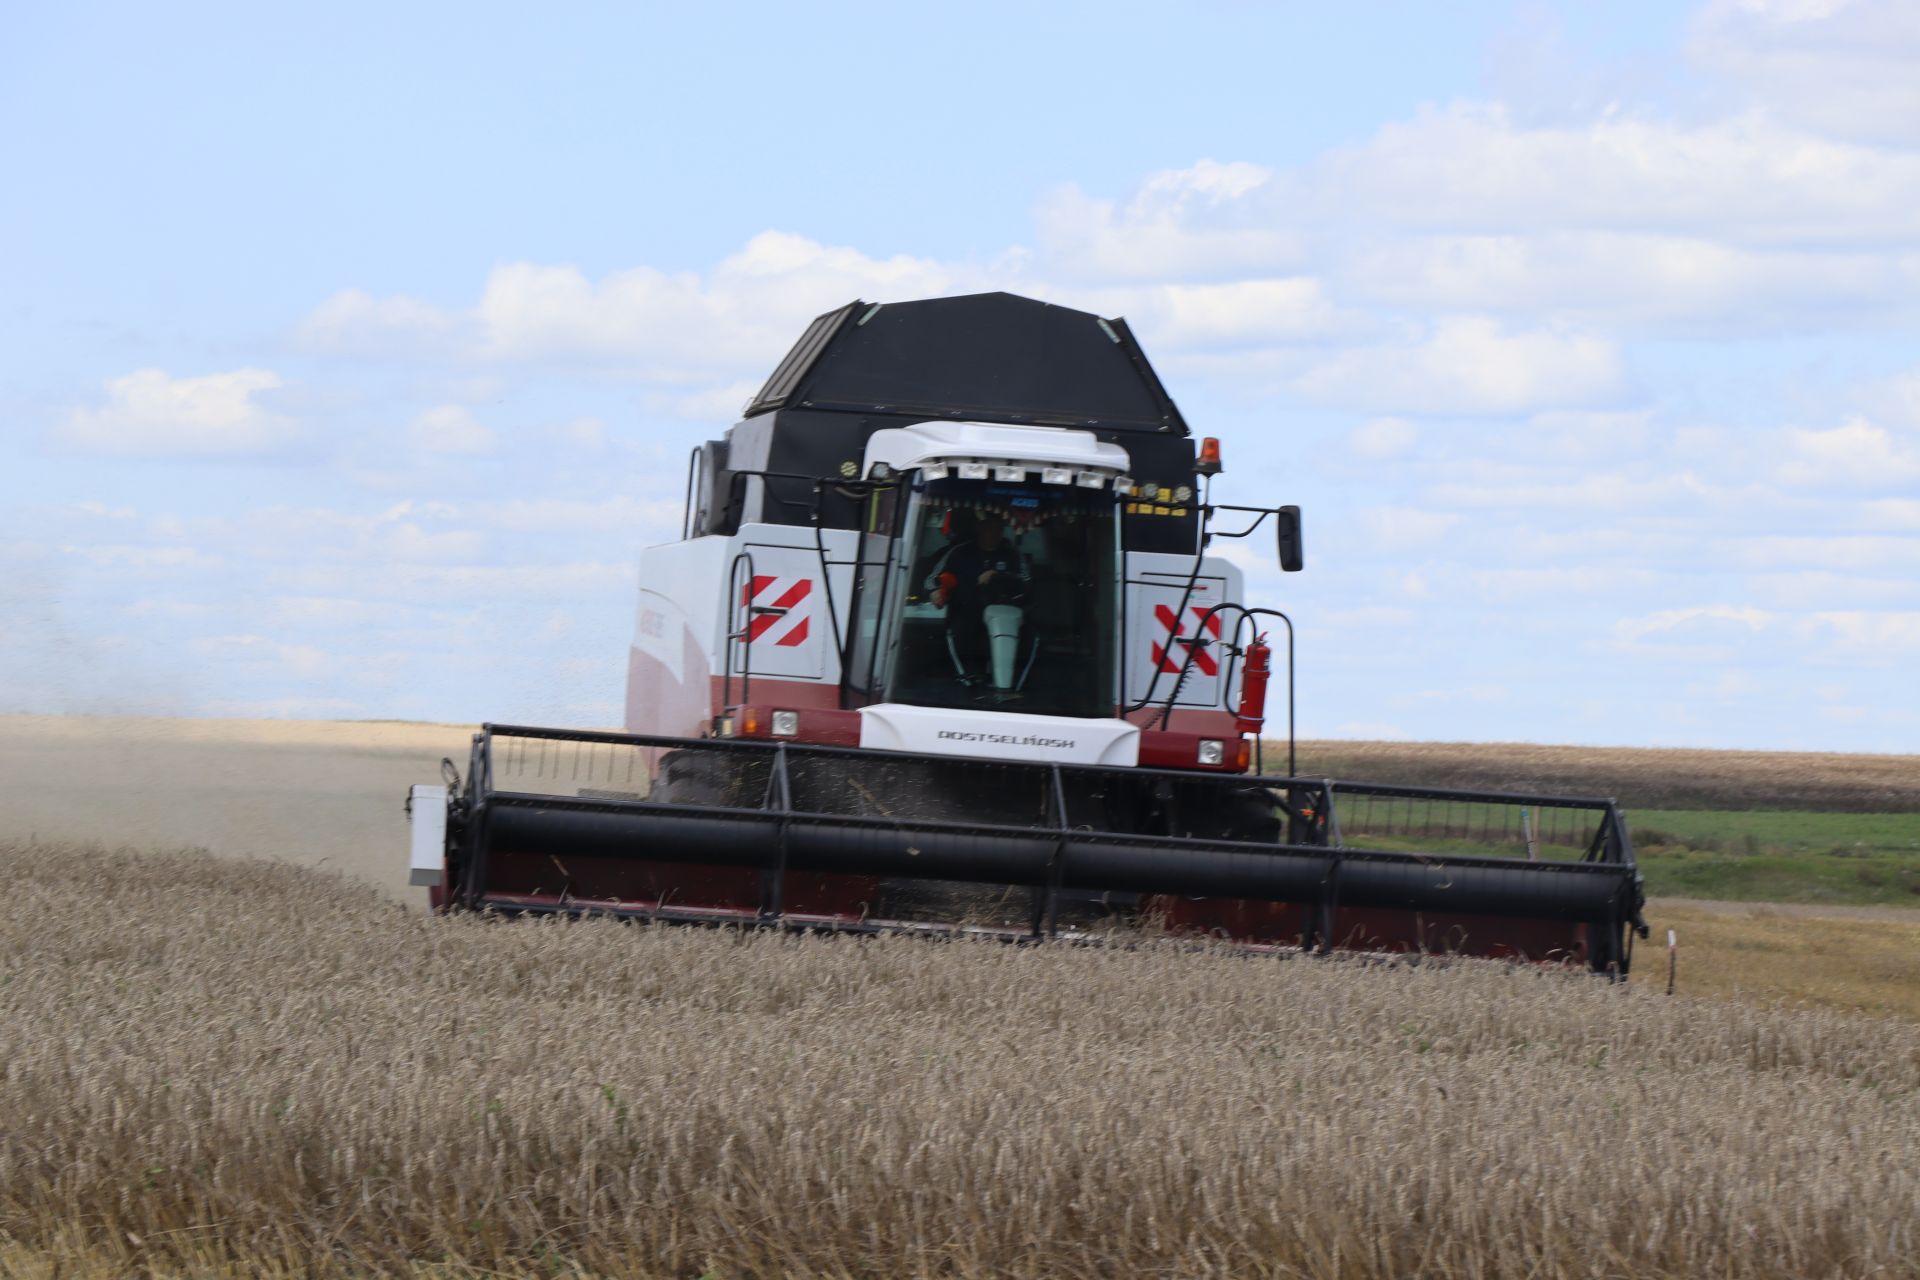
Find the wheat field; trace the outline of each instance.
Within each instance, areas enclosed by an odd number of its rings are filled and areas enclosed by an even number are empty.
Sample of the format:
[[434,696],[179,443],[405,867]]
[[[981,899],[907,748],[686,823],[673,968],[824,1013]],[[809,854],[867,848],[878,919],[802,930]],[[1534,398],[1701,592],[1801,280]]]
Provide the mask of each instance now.
[[1537,969],[1477,963],[1418,967],[1142,948],[1048,948],[422,916],[346,880],[307,869],[179,855],[0,844],[15,897],[0,929],[0,1275],[766,1276],[1920,1276],[1920,1026],[1811,1008],[1761,1008]]

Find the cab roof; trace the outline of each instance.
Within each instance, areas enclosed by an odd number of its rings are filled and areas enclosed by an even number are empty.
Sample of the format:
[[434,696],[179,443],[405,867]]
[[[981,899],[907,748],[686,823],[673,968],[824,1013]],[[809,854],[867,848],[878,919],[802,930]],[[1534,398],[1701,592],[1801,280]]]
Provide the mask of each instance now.
[[745,410],[747,418],[781,409],[917,416],[1188,436],[1187,425],[1122,318],[1107,319],[1003,291],[887,304],[857,300],[815,319]]

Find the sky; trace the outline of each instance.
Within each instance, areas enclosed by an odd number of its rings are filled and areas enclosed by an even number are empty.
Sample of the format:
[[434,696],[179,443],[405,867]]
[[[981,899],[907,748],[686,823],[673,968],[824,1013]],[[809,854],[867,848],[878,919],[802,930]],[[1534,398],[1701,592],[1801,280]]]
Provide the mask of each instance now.
[[1195,431],[1224,441],[1218,501],[1302,506],[1308,569],[1293,576],[1242,550],[1250,597],[1295,619],[1302,736],[1915,752],[1920,732],[1920,8],[1901,0],[1318,5],[1219,1],[1180,7],[1119,4],[454,6],[18,5],[0,27],[0,712],[618,724],[640,549],[677,536],[687,450],[721,433],[810,317],[841,305],[1003,289],[1128,319]]

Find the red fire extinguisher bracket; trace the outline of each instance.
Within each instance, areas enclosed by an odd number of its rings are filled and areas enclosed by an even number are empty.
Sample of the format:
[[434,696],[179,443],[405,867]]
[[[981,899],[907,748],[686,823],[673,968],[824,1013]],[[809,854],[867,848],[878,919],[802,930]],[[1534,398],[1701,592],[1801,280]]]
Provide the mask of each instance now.
[[1237,715],[1237,731],[1243,734],[1258,734],[1264,725],[1266,693],[1270,669],[1270,649],[1266,642],[1266,635],[1257,636],[1246,652],[1246,660],[1242,670],[1242,685],[1240,705]]

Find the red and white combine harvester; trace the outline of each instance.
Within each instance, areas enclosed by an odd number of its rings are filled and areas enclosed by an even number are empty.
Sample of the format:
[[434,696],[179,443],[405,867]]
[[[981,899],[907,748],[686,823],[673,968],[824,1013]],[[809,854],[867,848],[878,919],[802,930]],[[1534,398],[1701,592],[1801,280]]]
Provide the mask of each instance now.
[[[1643,896],[1624,822],[1611,801],[1338,782],[1293,776],[1292,623],[1244,601],[1240,569],[1208,550],[1220,540],[1258,537],[1290,572],[1302,567],[1299,509],[1220,505],[1209,492],[1222,463],[1216,440],[1196,441],[1125,323],[1003,293],[879,305],[857,301],[814,321],[728,433],[692,452],[682,538],[643,553],[623,734],[489,724],[476,736],[466,776],[412,789],[413,877],[442,909],[611,913],[645,919],[825,929],[1076,935],[1135,918],[1251,944],[1561,959],[1624,975]],[[1287,768],[1268,774],[1261,750],[1272,638],[1285,660]]]

